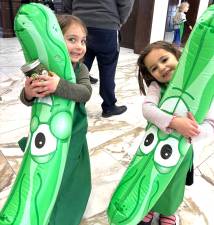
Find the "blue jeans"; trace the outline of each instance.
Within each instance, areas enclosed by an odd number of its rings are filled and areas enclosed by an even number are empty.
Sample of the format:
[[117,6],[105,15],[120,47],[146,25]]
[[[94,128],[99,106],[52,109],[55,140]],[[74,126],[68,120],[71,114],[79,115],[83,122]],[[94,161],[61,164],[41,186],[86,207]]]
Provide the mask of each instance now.
[[174,36],[173,43],[177,45],[178,46],[180,46],[181,42],[180,35],[180,29],[178,28],[179,29],[175,29],[174,32]]

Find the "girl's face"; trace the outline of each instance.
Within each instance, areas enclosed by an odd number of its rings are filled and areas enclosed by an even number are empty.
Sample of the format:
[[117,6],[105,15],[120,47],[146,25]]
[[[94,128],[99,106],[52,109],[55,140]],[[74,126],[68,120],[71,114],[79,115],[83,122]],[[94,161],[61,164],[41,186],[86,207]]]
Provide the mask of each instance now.
[[163,49],[154,49],[145,57],[144,62],[144,63],[151,75],[157,80],[162,83],[167,83],[171,80],[172,76],[173,73],[178,63],[178,61],[176,57],[171,53]]
[[86,52],[86,35],[85,31],[81,25],[77,24],[73,23],[75,24],[71,24],[65,32],[64,35],[64,37],[72,63],[75,66],[84,56]]

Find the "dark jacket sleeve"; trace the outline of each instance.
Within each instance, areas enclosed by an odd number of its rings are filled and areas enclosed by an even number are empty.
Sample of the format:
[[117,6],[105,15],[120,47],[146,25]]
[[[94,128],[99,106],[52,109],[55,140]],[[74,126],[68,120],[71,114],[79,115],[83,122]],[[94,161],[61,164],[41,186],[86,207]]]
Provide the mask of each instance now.
[[132,10],[133,5],[135,1],[136,0],[116,0],[119,14],[120,16],[120,23],[123,24],[126,22]]
[[63,0],[62,2],[64,9],[66,13],[72,14],[72,6],[73,0]]

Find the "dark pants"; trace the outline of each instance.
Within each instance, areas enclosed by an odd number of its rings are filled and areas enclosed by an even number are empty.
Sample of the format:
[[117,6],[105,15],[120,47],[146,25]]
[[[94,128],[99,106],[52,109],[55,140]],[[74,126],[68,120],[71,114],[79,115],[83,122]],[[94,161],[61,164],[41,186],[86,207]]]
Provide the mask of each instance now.
[[99,93],[103,100],[102,107],[104,111],[113,109],[117,100],[115,96],[115,75],[118,58],[119,54],[118,31],[116,30],[111,30],[95,28],[88,27],[87,51],[85,57],[84,61],[90,72],[95,56],[97,59],[99,72],[100,82],[100,86]]

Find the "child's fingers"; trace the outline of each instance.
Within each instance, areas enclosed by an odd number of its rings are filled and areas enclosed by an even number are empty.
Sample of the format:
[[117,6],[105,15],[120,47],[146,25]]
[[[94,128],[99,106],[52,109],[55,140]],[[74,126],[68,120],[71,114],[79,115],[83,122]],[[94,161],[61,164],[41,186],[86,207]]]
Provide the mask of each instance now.
[[191,123],[194,127],[198,127],[198,124],[191,112],[189,112],[188,111],[187,116],[191,121]]
[[199,135],[200,131],[199,131],[198,127],[193,126],[189,129],[188,133],[188,137],[193,137]]
[[25,84],[30,85],[32,83],[33,79],[32,77],[26,77]]
[[57,76],[54,72],[50,71],[48,71],[48,75],[40,75],[39,78],[41,80],[45,80],[46,81],[52,79],[52,77]]
[[42,97],[42,98],[50,95],[50,92],[49,91],[45,91],[41,93],[40,92],[39,96]]
[[42,82],[40,81],[45,81],[49,80],[50,77],[47,75],[39,75],[39,81]]
[[193,130],[191,131],[189,136],[192,137],[199,135],[200,132],[197,130]]
[[196,121],[192,113],[191,112],[187,112],[187,117],[192,120],[196,122]]
[[42,87],[40,88],[47,86],[48,82],[47,80],[42,80],[44,79],[40,80],[42,79],[37,80],[39,79],[35,80],[34,80],[31,85],[33,87],[31,88]]
[[190,120],[190,122],[191,126],[197,129],[198,129],[198,123],[197,125],[196,121],[194,121]]

